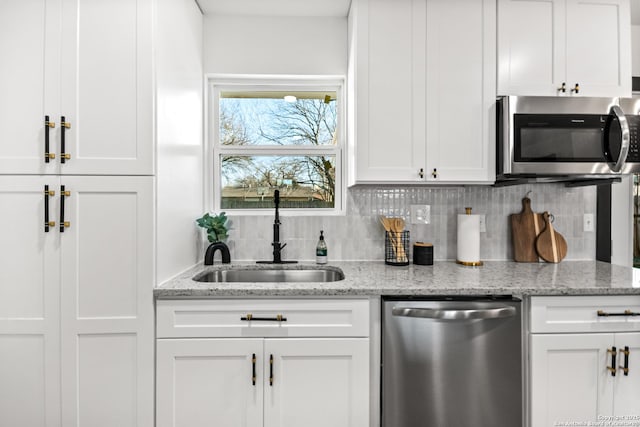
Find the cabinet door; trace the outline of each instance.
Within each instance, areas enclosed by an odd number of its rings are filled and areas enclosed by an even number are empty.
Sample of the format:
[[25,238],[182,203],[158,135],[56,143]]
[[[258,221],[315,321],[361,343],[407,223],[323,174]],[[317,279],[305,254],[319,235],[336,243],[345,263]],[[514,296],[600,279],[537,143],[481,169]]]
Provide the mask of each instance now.
[[152,115],[153,107],[152,95],[153,83],[151,63],[151,42],[153,13],[150,0],[62,0],[63,6],[61,104],[60,113],[71,126],[65,130],[65,152],[71,156],[61,167],[62,172],[68,174],[149,175],[153,173],[152,131],[153,127]]
[[[44,189],[46,184],[55,189],[56,178],[36,177],[14,177],[0,176],[0,223],[4,225],[0,243],[0,426],[60,427],[59,401],[60,397],[59,344],[59,272],[58,233],[54,227],[45,232],[44,223],[45,202]],[[52,197],[50,203],[52,210],[54,201]]]
[[[0,139],[0,174],[38,174],[55,172],[57,165],[55,160],[45,163],[44,157],[45,149],[44,117],[49,114],[51,121],[57,121],[58,108],[56,104],[59,76],[59,62],[60,0],[0,1],[0,54],[3,64],[0,68],[0,128],[2,132]],[[54,152],[55,129],[51,129],[51,152]]]
[[558,94],[558,88],[565,79],[565,0],[498,0],[498,95],[537,95],[552,96]]
[[[267,339],[265,343],[265,388],[264,427],[297,427],[303,425],[307,427],[369,427],[368,403],[369,399],[369,366],[368,359],[369,339]],[[273,356],[273,364],[269,363],[269,358]]]
[[577,82],[580,86],[580,95],[609,97],[616,96],[631,97],[631,56],[630,13],[628,0],[567,0],[566,28],[566,67],[567,85],[573,87]]
[[427,0],[427,58],[426,73],[427,179],[431,181],[470,182],[495,182],[495,44],[496,32],[495,0]]
[[[263,389],[264,378],[262,369],[263,363],[263,339],[178,339],[178,340],[157,340],[157,366],[156,423],[157,427],[207,427],[214,426],[237,427],[262,427]],[[252,379],[255,365],[255,380]],[[252,360],[255,354],[256,360],[255,364]]]
[[598,415],[613,415],[613,384],[615,379],[607,369],[611,361],[611,357],[606,351],[614,345],[613,334],[561,334],[555,335],[533,334],[531,338],[530,360],[531,366],[530,378],[531,390],[531,427],[546,427],[565,422],[596,422]]
[[61,183],[70,194],[64,199],[64,220],[70,222],[61,234],[62,276],[62,399],[63,425],[85,427],[117,426],[122,427],[151,427],[153,423],[153,247],[153,182],[151,177],[61,177]]
[[356,183],[379,182],[422,181],[419,170],[425,168],[425,157],[424,54],[425,0],[355,0],[351,9],[355,18],[351,18],[356,56],[354,83],[356,90],[356,127],[355,131],[356,147]]
[[[615,344],[619,352],[617,363],[619,367],[624,366],[625,355],[621,352],[625,347],[629,347],[628,363],[629,370],[626,376],[621,368],[617,370],[614,391],[614,415],[619,417],[626,416],[633,416],[640,417],[640,333],[617,333],[615,336]],[[637,418],[626,421],[632,421],[639,422]]]

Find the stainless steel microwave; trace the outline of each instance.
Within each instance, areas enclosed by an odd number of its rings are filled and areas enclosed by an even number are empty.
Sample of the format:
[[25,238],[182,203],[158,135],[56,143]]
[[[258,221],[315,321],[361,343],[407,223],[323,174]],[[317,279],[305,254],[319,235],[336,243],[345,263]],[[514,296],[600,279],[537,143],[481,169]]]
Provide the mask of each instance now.
[[598,178],[609,178],[624,174],[640,172],[639,130],[640,126],[640,97],[631,99],[580,97],[528,97],[509,96],[499,98],[497,104],[497,181],[501,181],[525,178],[540,178],[548,180],[564,180]]

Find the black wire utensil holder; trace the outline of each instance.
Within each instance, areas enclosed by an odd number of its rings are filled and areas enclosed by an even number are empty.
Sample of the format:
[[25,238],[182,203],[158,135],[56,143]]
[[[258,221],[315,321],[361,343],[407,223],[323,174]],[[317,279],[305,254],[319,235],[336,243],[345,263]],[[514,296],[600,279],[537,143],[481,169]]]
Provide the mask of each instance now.
[[408,229],[400,232],[388,231],[385,234],[385,264],[395,266],[404,266],[409,265],[409,247],[410,237]]

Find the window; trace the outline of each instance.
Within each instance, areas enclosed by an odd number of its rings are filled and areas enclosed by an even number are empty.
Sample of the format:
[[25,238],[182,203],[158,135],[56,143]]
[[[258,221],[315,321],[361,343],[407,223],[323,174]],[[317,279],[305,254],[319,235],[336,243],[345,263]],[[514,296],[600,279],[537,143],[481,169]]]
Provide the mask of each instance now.
[[280,190],[280,208],[302,213],[338,213],[343,211],[342,153],[343,149],[342,112],[342,79],[276,78],[212,78],[210,82],[209,132],[212,149],[213,185],[213,209],[242,213],[272,212],[274,190]]

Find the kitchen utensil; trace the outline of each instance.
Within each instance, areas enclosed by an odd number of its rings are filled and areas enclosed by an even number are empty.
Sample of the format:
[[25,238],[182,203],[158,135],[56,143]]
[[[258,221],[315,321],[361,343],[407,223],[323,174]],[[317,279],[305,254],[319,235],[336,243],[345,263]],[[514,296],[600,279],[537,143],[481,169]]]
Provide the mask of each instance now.
[[543,219],[545,227],[536,240],[535,245],[538,255],[547,262],[558,263],[567,255],[567,245],[566,241],[562,235],[556,231],[551,223],[549,212],[544,212]]
[[535,244],[536,238],[541,232],[543,225],[543,219],[541,214],[534,213],[531,208],[531,200],[527,197],[522,198],[522,211],[517,214],[513,214],[510,216],[512,232],[512,238],[514,254],[514,260],[518,262],[538,262],[539,260]]
[[408,262],[408,260],[402,239],[402,234],[404,230],[405,225],[405,221],[401,218],[392,218],[392,223],[391,228],[395,237],[397,262]]
[[408,260],[402,239],[405,223],[402,218],[392,218],[381,216],[380,220],[389,237],[396,259],[397,263],[408,263]]
[[410,241],[408,229],[401,232],[390,231],[385,233],[385,264],[396,266],[404,266],[409,265],[409,261],[408,257],[409,251],[409,243]]

